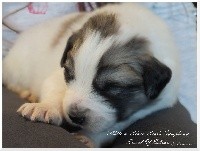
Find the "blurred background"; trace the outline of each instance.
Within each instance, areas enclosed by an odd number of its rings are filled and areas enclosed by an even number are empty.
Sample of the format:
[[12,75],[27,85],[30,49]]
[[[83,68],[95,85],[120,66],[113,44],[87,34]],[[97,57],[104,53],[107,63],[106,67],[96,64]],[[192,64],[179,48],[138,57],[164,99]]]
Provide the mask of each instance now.
[[[182,105],[184,105],[189,112],[192,120],[196,123],[197,119],[197,76],[196,78],[197,72],[196,73],[197,65],[197,25],[197,14],[196,3],[186,2],[178,2],[174,3],[170,2],[162,3],[156,2],[148,3],[144,2],[140,3],[153,11],[162,18],[163,18],[170,28],[177,44],[179,48],[182,67],[182,73],[180,91],[179,95],[179,99]],[[5,57],[7,53],[21,32],[34,25],[51,18],[60,16],[75,12],[82,11],[91,11],[97,8],[109,4],[104,2],[98,3],[82,2],[78,3],[60,2],[48,2],[44,3],[40,2],[3,2],[3,6],[2,21],[3,27],[2,31],[3,37],[3,47],[2,45],[3,50],[2,57]]]

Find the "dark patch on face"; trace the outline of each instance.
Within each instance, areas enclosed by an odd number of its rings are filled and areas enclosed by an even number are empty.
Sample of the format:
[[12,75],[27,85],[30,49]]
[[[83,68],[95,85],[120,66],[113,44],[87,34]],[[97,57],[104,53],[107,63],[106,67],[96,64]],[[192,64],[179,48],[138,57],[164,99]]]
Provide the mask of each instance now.
[[119,111],[117,116],[119,120],[122,120],[129,116],[141,108],[152,102],[160,93],[169,81],[171,77],[171,70],[152,56],[150,52],[148,51],[149,47],[149,43],[146,39],[138,37],[134,37],[123,45],[114,44],[102,57],[98,65],[96,75],[93,81],[93,86],[95,91],[97,91],[100,95],[104,96],[109,103],[115,108]]
[[71,51],[73,47],[74,39],[74,38],[72,35],[68,40],[66,47],[61,60],[61,67],[64,67],[65,68],[64,73],[66,82],[69,83],[70,81],[75,79],[74,68],[74,62]]
[[149,43],[145,38],[135,37],[134,37],[126,43],[122,45],[116,44],[115,44],[106,52],[104,54],[100,60],[98,67],[110,65],[116,65],[127,64],[133,67],[133,65],[136,69],[140,67],[138,65],[137,67],[139,57],[145,58],[145,57],[150,55],[150,52],[148,51]]
[[118,29],[119,29],[119,25],[117,23],[116,16],[115,14],[101,13],[102,14],[98,14],[92,17],[88,20],[83,27],[83,30],[86,31],[90,30],[95,31],[99,31],[104,38],[105,38],[114,34],[117,33]]
[[69,55],[68,55],[70,51],[71,51],[73,47],[74,39],[73,35],[68,39],[66,47],[62,56],[60,64],[62,68],[63,67],[65,66],[65,63]]
[[73,51],[75,51],[80,47],[87,35],[91,33],[92,32],[97,32],[97,31],[101,33],[102,38],[105,38],[112,35],[116,34],[119,28],[119,24],[118,26],[115,14],[111,14],[103,13],[101,14],[100,14],[93,16],[90,18],[88,20],[79,31],[78,31],[72,35],[73,39],[73,43],[74,47],[73,46]]
[[119,28],[119,24],[118,26],[116,19],[116,16],[113,14],[101,13],[103,14],[100,14],[93,16],[90,18],[88,20],[83,26],[80,30],[79,30],[70,37],[71,43],[73,45],[71,50],[74,51],[78,50],[78,49],[81,45],[86,37],[86,36],[92,32],[97,32],[97,31],[101,33],[102,38],[107,38],[105,37],[110,36],[116,34]]
[[[146,96],[140,94],[142,93],[143,94],[143,86],[142,79],[137,74],[134,70],[131,69],[131,67],[125,64],[121,64],[123,65],[115,66],[106,66],[99,68],[96,74],[96,76],[93,82],[93,86],[95,90],[96,91],[101,95],[105,97],[107,102],[109,102],[113,107],[117,109],[118,113],[117,112],[118,120],[120,120],[128,116],[126,115],[128,114],[134,110],[136,111],[140,105],[146,101]],[[143,99],[138,102],[134,102],[132,98],[139,100],[139,99]],[[131,111],[127,109],[129,105],[129,108],[131,105]]]
[[99,68],[97,72],[97,76],[94,83],[95,87],[99,87],[97,88],[107,97],[115,99],[124,99],[124,97],[129,97],[129,95],[128,91],[125,91],[126,88],[134,90],[142,90],[143,88],[142,83],[142,79],[137,74],[134,70],[131,69],[131,67],[125,64],[122,64],[118,66],[104,66]]
[[69,55],[68,58],[65,63],[64,70],[65,68],[64,73],[65,79],[67,83],[68,83],[76,78],[75,77],[74,69],[75,71],[74,66],[74,62],[73,58]]

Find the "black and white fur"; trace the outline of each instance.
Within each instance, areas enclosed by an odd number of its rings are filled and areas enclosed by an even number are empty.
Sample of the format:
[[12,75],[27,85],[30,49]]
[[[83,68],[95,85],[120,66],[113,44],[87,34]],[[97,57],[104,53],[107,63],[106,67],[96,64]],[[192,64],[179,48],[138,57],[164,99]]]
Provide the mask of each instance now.
[[161,19],[145,8],[137,4],[126,3],[122,4],[109,5],[90,13],[77,13],[50,20],[29,29],[22,33],[9,53],[3,61],[3,83],[10,89],[20,94],[20,96],[36,103],[26,103],[17,110],[19,114],[33,121],[40,121],[60,125],[65,118],[69,123],[83,128],[78,135],[90,146],[95,147],[99,147],[114,140],[115,136],[107,135],[108,131],[121,131],[136,121],[156,111],[173,106],[177,100],[177,96],[179,83],[179,63],[177,49],[175,45],[168,29]]

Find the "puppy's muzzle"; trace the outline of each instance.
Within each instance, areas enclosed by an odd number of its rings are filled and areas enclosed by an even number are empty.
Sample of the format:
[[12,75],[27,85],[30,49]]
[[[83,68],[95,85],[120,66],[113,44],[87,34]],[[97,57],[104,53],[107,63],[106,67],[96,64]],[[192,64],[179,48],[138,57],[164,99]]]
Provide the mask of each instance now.
[[72,122],[79,125],[83,125],[85,122],[85,116],[82,116],[78,117],[80,116],[75,116],[68,114],[68,115]]
[[77,105],[72,105],[68,113],[68,115],[71,121],[76,124],[80,125],[84,125],[86,123],[88,112],[89,114],[89,109],[82,108],[78,108]]

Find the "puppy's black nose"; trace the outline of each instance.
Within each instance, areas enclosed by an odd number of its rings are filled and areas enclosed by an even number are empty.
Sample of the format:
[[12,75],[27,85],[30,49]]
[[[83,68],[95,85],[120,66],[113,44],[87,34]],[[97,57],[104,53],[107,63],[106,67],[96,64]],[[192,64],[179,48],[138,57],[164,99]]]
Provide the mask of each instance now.
[[69,118],[71,119],[73,123],[80,125],[83,125],[85,121],[85,116],[75,116],[68,114]]

